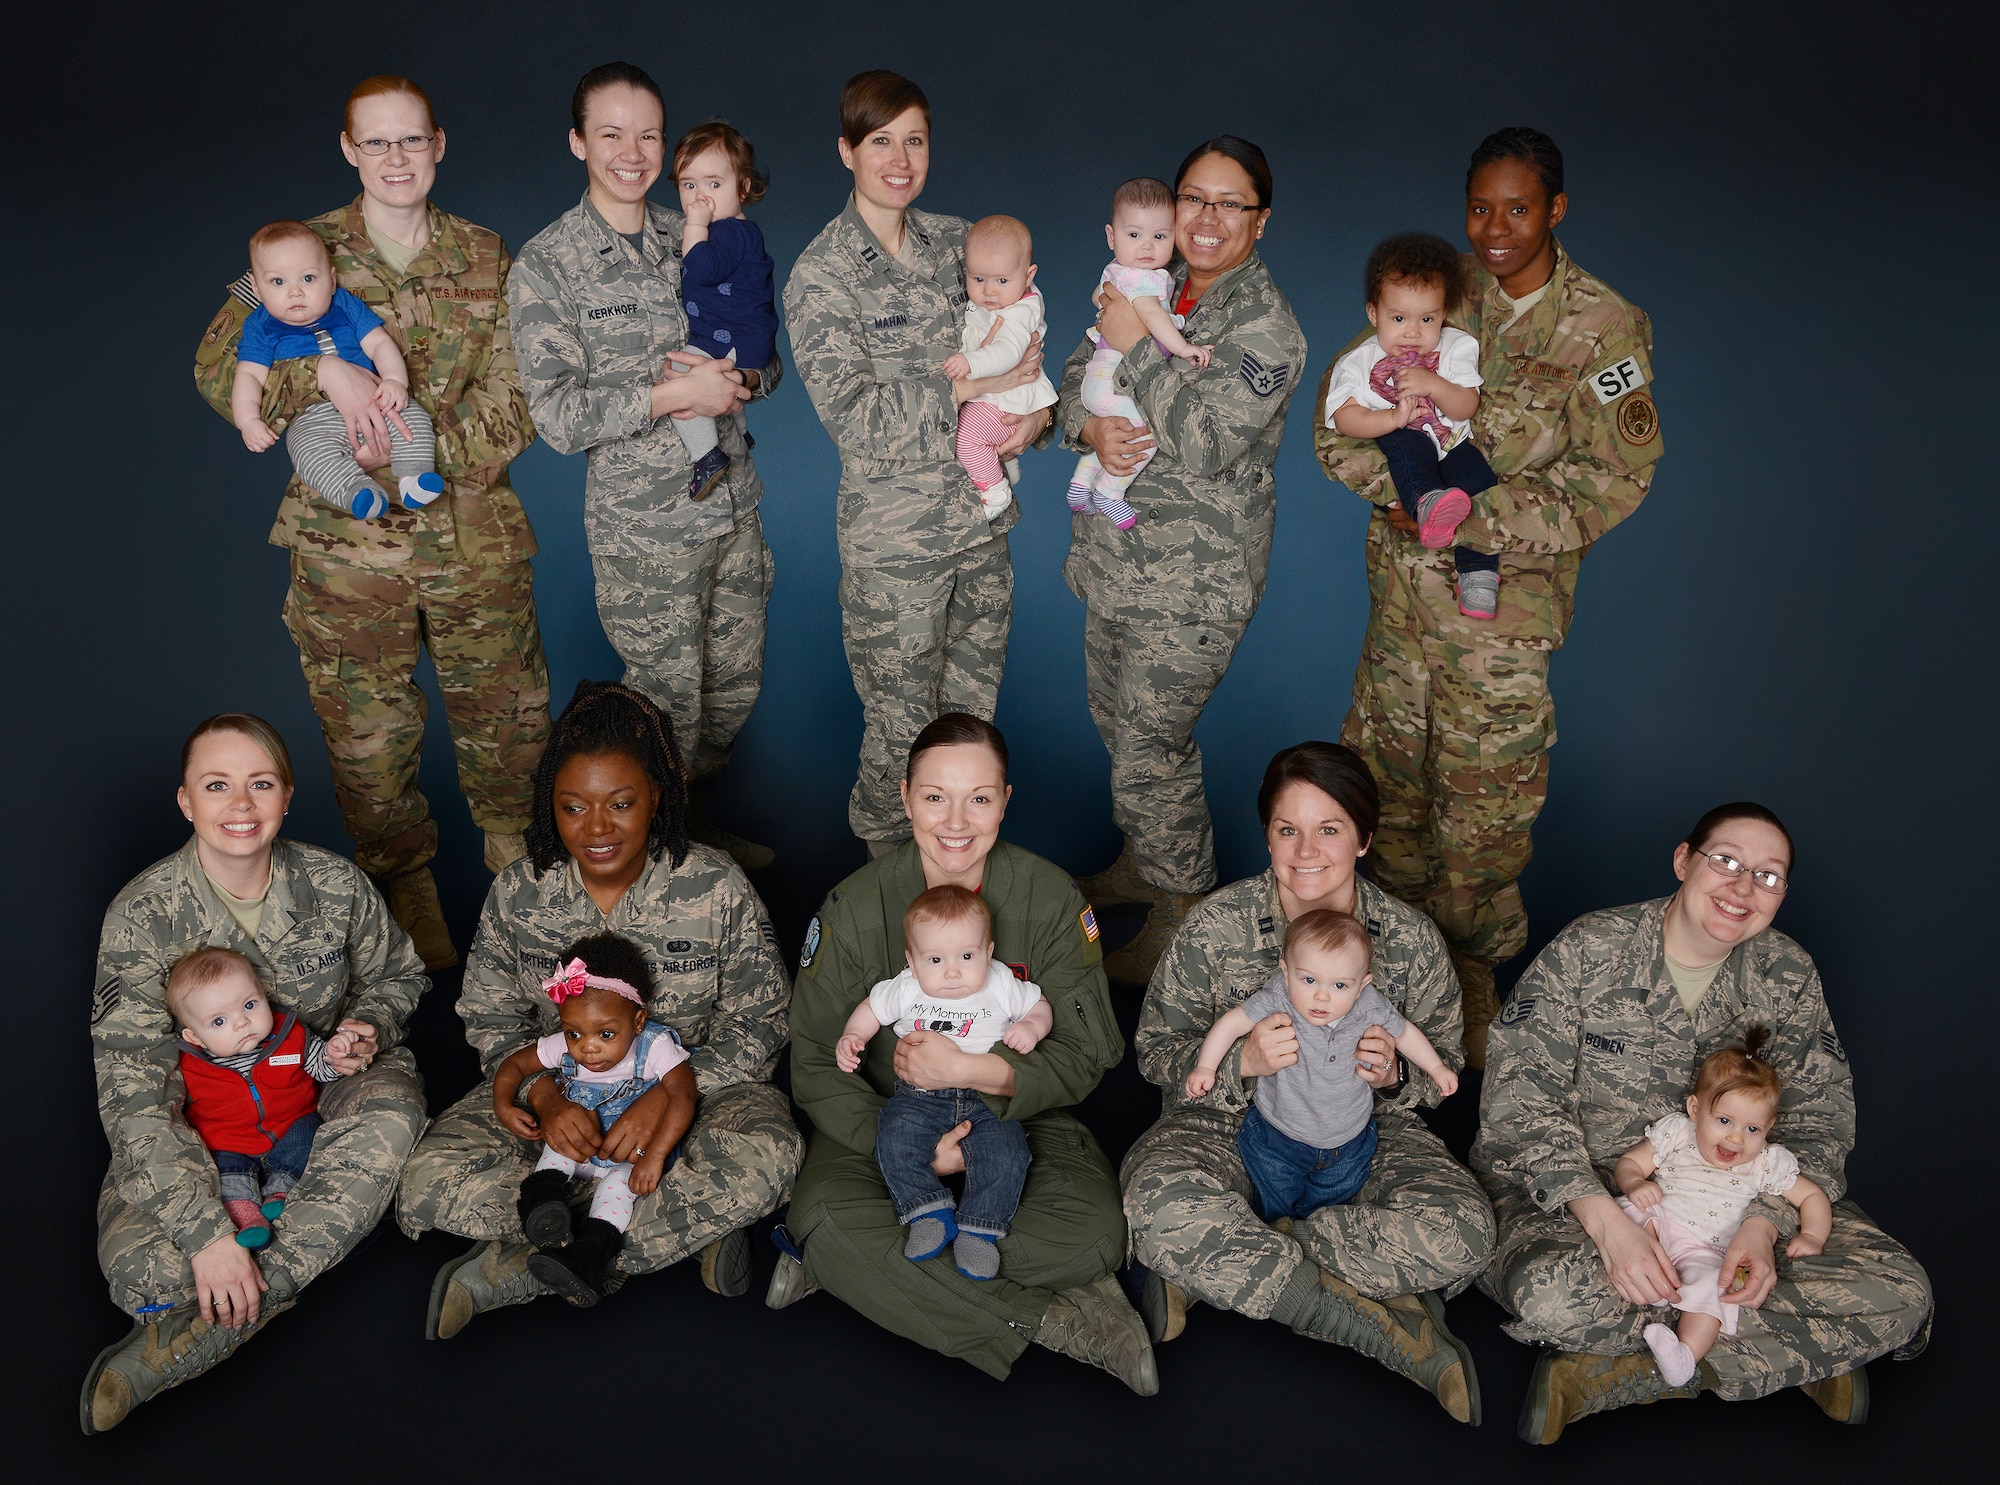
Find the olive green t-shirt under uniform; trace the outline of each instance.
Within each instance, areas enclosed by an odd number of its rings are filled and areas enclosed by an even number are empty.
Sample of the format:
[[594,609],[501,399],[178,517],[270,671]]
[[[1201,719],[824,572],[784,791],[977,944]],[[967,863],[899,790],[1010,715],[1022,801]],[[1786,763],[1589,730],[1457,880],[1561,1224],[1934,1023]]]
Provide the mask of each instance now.
[[1697,1006],[1709,988],[1726,959],[1704,967],[1692,967],[1681,964],[1670,955],[1662,952],[1667,971],[1685,1011],[1692,1017]]

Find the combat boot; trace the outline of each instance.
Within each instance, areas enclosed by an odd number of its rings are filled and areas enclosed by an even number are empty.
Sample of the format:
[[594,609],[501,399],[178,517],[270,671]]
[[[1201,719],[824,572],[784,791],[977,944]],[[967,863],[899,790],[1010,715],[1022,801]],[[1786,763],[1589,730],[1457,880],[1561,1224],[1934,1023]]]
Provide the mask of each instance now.
[[700,1252],[700,1267],[702,1282],[712,1292],[725,1297],[739,1297],[749,1291],[751,1277],[750,1232],[748,1227],[735,1230],[708,1244]]
[[434,1280],[426,1323],[426,1339],[439,1340],[452,1338],[478,1313],[526,1302],[555,1291],[528,1270],[527,1260],[534,1250],[526,1243],[476,1241],[467,1253],[443,1266]]
[[555,1247],[570,1241],[572,1234],[571,1216],[567,1199],[571,1177],[557,1169],[533,1171],[522,1183],[517,1204],[524,1234],[530,1244],[536,1248]]
[[294,1302],[295,1290],[286,1272],[274,1266],[265,1274],[267,1286],[256,1321],[234,1330],[202,1320],[195,1304],[181,1306],[137,1320],[126,1336],[98,1354],[87,1373],[80,1396],[80,1423],[86,1436],[105,1432],[121,1423],[137,1405],[212,1368]]
[[1176,1338],[1184,1329],[1186,1321],[1187,1297],[1180,1287],[1149,1269],[1145,1278],[1140,1308],[1151,1342],[1156,1345],[1164,1344]]
[[592,1307],[608,1294],[607,1275],[611,1264],[623,1245],[624,1234],[604,1219],[586,1217],[578,1226],[573,1240],[564,1248],[535,1251],[526,1257],[529,1273],[577,1307]]
[[1697,1395],[1711,1375],[1705,1362],[1693,1380],[1678,1389],[1667,1383],[1650,1353],[1609,1356],[1544,1348],[1537,1363],[1518,1423],[1519,1438],[1530,1444],[1553,1444],[1568,1424],[1597,1412],[1669,1398],[1690,1398]]
[[779,1223],[771,1232],[772,1243],[781,1251],[768,1288],[765,1302],[768,1308],[775,1310],[786,1308],[820,1289],[820,1285],[811,1278],[804,1265],[802,1251],[785,1224]]
[[708,817],[709,782],[704,781],[689,784],[685,820],[689,838],[722,851],[729,856],[746,872],[767,869],[775,860],[775,852],[767,846],[749,841],[711,823]]
[[496,875],[514,862],[524,858],[527,852],[524,834],[518,833],[497,833],[485,830],[483,861],[487,870]]
[[1154,1358],[1143,1321],[1129,1304],[1114,1277],[1107,1275],[1086,1285],[1059,1292],[1050,1303],[1032,1339],[1037,1344],[1105,1370],[1141,1396],[1156,1395],[1159,1385]]
[[1454,966],[1461,989],[1463,1024],[1462,1041],[1466,1068],[1481,1071],[1485,1068],[1488,1031],[1499,1010],[1493,967],[1482,962],[1454,957]]
[[1800,1390],[1806,1393],[1828,1418],[1839,1423],[1858,1426],[1866,1422],[1869,1410],[1870,1390],[1865,1365],[1856,1365],[1848,1371],[1819,1380],[1800,1384]]
[[1188,913],[1207,894],[1170,892],[1147,886],[1152,895],[1152,906],[1139,935],[1103,960],[1108,979],[1123,984],[1147,986],[1154,970]]
[[1111,865],[1098,873],[1077,879],[1076,886],[1092,907],[1100,910],[1115,907],[1125,907],[1153,903],[1158,893],[1139,874],[1132,844],[1127,836],[1119,855]]
[[451,940],[435,880],[428,866],[386,878],[382,884],[393,919],[408,933],[427,971],[437,972],[457,964],[459,956]]
[[1445,1327],[1443,1301],[1434,1293],[1397,1296],[1385,1302],[1370,1299],[1348,1284],[1322,1269],[1320,1295],[1315,1313],[1296,1332],[1356,1350],[1431,1392],[1452,1418],[1477,1427],[1482,1415],[1476,1370],[1469,1350]]

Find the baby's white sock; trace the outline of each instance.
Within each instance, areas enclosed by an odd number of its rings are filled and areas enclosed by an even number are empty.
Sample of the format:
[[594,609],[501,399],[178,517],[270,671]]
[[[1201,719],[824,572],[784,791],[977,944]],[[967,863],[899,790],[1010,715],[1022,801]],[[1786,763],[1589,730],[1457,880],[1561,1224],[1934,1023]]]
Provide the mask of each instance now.
[[1672,1387],[1685,1386],[1695,1375],[1698,1363],[1692,1352],[1679,1338],[1674,1330],[1663,1324],[1655,1323],[1645,1327],[1643,1335],[1665,1379]]

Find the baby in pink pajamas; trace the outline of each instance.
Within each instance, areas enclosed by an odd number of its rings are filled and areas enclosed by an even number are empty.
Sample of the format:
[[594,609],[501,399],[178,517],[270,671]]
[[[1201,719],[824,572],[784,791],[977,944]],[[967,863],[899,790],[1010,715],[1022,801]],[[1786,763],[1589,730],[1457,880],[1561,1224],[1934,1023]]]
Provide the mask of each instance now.
[[[1031,338],[1045,329],[1043,298],[1032,288],[1035,275],[1031,233],[1019,219],[996,214],[982,219],[968,229],[965,250],[968,301],[960,351],[946,360],[943,373],[954,381],[975,380],[1011,370],[1026,352]],[[961,405],[955,452],[980,492],[985,518],[994,520],[1011,501],[1011,476],[1018,478],[1018,466],[1004,467],[996,451],[1016,430],[1005,416],[1026,414],[1054,404],[1058,395],[1046,375],[1038,375],[1035,382],[975,398]]]

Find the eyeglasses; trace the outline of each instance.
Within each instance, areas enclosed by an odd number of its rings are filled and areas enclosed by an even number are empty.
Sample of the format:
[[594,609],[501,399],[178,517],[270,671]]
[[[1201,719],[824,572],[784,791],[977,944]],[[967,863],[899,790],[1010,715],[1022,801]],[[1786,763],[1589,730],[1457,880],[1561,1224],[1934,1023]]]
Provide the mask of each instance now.
[[394,140],[375,138],[351,141],[358,151],[369,156],[383,156],[393,147],[399,147],[405,154],[416,155],[428,152],[435,139],[435,134],[413,134]]
[[1211,208],[1226,219],[1235,217],[1240,214],[1260,210],[1257,205],[1233,200],[1209,200],[1196,194],[1184,192],[1176,195],[1175,200],[1179,208],[1192,213]]
[[[1704,857],[1718,874],[1733,878],[1741,875],[1748,869],[1745,863],[1724,853],[1712,853],[1696,851],[1695,855]],[[1750,872],[1753,883],[1759,888],[1773,894],[1783,894],[1788,886],[1788,879],[1771,870],[1758,870]]]

